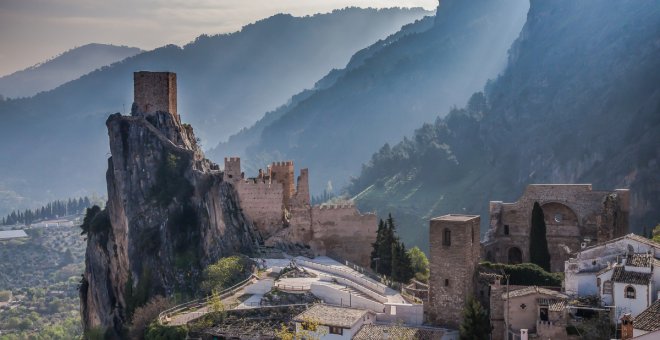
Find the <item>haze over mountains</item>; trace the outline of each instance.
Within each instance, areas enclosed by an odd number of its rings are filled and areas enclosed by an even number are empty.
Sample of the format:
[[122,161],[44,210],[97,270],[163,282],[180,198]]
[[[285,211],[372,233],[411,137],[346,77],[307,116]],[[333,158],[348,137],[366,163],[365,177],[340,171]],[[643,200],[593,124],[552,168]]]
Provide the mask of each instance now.
[[375,154],[349,189],[350,194],[357,196],[358,207],[365,210],[376,210],[383,215],[391,211],[399,220],[400,232],[407,243],[427,248],[428,218],[448,213],[478,213],[486,225],[489,200],[515,201],[528,183],[593,183],[595,189],[631,188],[631,231],[640,232],[644,226],[653,228],[660,220],[660,133],[660,3],[632,1],[532,1],[525,27],[510,50],[508,68],[497,80],[486,85],[483,91],[474,94],[466,106],[452,110],[447,117],[422,126],[410,137],[392,146],[386,144]]
[[166,70],[178,73],[179,97],[179,111],[184,121],[193,125],[205,146],[214,145],[245,126],[251,125],[267,111],[284,103],[291,95],[311,86],[332,68],[342,67],[356,51],[398,30],[404,25],[431,13],[418,9],[388,9],[382,10],[350,8],[329,13],[299,18],[282,14],[245,26],[240,32],[214,36],[202,36],[182,48],[171,45],[137,55],[30,98],[0,102],[0,145],[4,146],[0,158],[0,213],[18,207],[17,202],[22,201],[22,207],[30,205],[30,199],[46,200],[94,191],[105,193],[104,175],[108,148],[105,120],[110,113],[129,111],[132,103],[132,72],[139,70]]
[[42,91],[47,91],[99,68],[135,55],[142,52],[139,48],[92,43],[69,50],[51,59],[28,68],[0,77],[0,95],[7,98],[30,97]]
[[495,78],[506,64],[507,51],[523,27],[529,3],[525,1],[450,1],[441,1],[433,22],[421,21],[406,28],[403,33],[378,43],[363,51],[343,70],[332,72],[318,84],[316,90],[302,93],[292,99],[292,104],[266,115],[264,121],[232,138],[209,153],[210,158],[218,160],[228,154],[243,156],[248,175],[255,174],[258,168],[275,159],[293,159],[299,167],[310,167],[310,183],[312,192],[319,193],[330,180],[336,189],[345,185],[350,176],[357,175],[363,162],[384,143],[397,141],[423,123],[433,120],[452,106],[463,105],[472,93],[482,88],[489,78]]

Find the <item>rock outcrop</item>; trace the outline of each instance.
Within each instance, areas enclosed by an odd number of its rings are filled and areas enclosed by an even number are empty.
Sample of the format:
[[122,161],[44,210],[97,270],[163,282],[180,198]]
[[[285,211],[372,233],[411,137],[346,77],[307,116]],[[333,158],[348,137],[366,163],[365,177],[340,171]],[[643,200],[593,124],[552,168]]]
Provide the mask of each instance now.
[[[181,123],[176,110],[176,75],[169,73],[135,73],[136,90],[146,82],[154,86],[153,97],[139,99],[157,103],[167,95],[166,107],[141,103],[134,104],[131,116],[111,115],[106,122],[110,141],[111,156],[108,161],[107,179],[108,199],[106,209],[86,218],[88,240],[85,271],[80,289],[82,318],[85,329],[95,328],[108,329],[118,335],[130,320],[133,310],[153,296],[177,293],[192,294],[204,267],[220,257],[236,253],[251,253],[262,240],[241,210],[236,192],[231,184],[223,181],[222,173],[217,166],[205,158],[197,143],[191,126]],[[150,112],[149,107],[157,107],[160,111]]]

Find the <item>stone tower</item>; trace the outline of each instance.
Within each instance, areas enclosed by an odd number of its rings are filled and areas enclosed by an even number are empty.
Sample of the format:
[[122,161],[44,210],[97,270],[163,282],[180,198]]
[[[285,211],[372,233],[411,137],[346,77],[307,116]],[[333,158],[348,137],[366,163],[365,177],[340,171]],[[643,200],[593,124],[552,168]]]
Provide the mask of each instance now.
[[159,112],[167,112],[172,113],[176,118],[177,114],[177,95],[176,74],[172,72],[154,72],[140,71],[134,73],[134,109],[133,115],[138,114],[147,116]]
[[288,209],[290,206],[290,201],[295,193],[295,185],[294,168],[293,161],[285,161],[283,162],[273,162],[270,168],[270,177],[272,182],[277,182],[282,184],[283,188],[283,201],[284,207]]
[[426,314],[430,323],[454,328],[458,328],[461,322],[461,313],[469,296],[474,294],[476,290],[476,271],[480,254],[480,217],[473,215],[459,215],[451,214],[431,219],[430,224],[430,276],[429,280],[430,288],[429,302],[426,306]]
[[239,157],[224,157],[224,181],[232,182],[236,182],[242,178],[241,173],[241,165]]

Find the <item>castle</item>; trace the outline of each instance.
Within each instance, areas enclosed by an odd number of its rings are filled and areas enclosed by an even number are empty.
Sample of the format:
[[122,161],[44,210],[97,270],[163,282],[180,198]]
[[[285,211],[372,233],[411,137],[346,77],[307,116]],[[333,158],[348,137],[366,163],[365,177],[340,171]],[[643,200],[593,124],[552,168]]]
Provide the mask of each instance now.
[[308,169],[301,169],[296,181],[294,174],[294,165],[292,161],[275,162],[268,166],[265,171],[260,169],[256,177],[246,178],[241,169],[240,158],[230,157],[224,160],[225,165],[223,176],[224,181],[232,183],[236,189],[243,212],[253,223],[264,239],[267,246],[294,244],[308,246],[314,255],[329,255],[345,259],[363,266],[369,266],[371,244],[375,242],[377,221],[376,214],[361,214],[352,204],[338,205],[311,205],[308,178]]
[[[371,244],[375,242],[377,222],[376,214],[361,214],[352,204],[311,206],[307,169],[302,169],[296,183],[293,161],[274,162],[254,178],[246,178],[241,169],[240,158],[228,157],[224,161],[223,181],[232,184],[238,194],[241,209],[246,216],[254,224],[267,246],[288,247],[296,246],[306,248],[314,255],[328,255],[348,260],[363,266],[369,266]],[[199,149],[187,144],[196,143],[195,138],[181,138],[192,134],[191,127],[181,124],[177,109],[177,95],[176,74],[169,72],[142,72],[134,72],[134,102],[132,110],[133,115],[142,116],[156,126],[173,125],[160,119],[157,112],[169,112],[174,120],[173,126],[167,126],[161,130],[174,143],[194,150]],[[198,166],[213,171],[221,171],[217,165],[207,161],[201,153],[195,153],[193,157]]]

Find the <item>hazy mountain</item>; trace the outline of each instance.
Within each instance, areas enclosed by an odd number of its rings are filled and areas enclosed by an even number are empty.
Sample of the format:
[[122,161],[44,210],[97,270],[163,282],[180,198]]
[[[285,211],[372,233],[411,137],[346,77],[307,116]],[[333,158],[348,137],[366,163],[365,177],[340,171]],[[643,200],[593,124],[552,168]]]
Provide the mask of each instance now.
[[[214,145],[243,127],[251,125],[267,111],[285,102],[291,95],[311,86],[331,69],[344,66],[355,52],[429,13],[421,9],[386,9],[382,10],[350,8],[312,16],[298,17],[280,14],[246,26],[240,32],[213,36],[203,35],[184,47],[170,45],[134,56],[86,75],[50,91],[28,98],[0,102],[0,202],[15,202],[25,197],[43,200],[81,195],[94,191],[105,193],[104,176],[106,165],[107,140],[105,120],[110,113],[130,111],[133,90],[132,73],[139,70],[166,70],[178,73],[178,110],[184,121],[193,125],[205,145]],[[20,206],[3,206],[5,212]],[[22,199],[24,207],[29,199]]]
[[482,229],[487,222],[488,200],[515,201],[528,183],[593,183],[595,189],[631,188],[632,194],[631,227],[639,232],[643,226],[655,226],[660,219],[660,144],[660,3],[632,1],[559,1],[532,1],[525,27],[511,49],[509,66],[498,79],[473,96],[465,108],[452,110],[447,117],[422,126],[411,136],[392,147],[385,145],[375,154],[349,189],[363,210],[377,209],[382,215],[391,211],[400,223],[399,229],[406,241],[427,248],[428,218],[447,213],[476,213],[482,215]]
[[[244,163],[253,169],[272,160],[293,159],[299,166],[311,168],[310,175],[313,193],[320,191],[330,179],[337,188],[345,183],[349,176],[358,174],[361,163],[384,143],[398,140],[426,121],[430,121],[453,105],[463,105],[472,93],[481,88],[487,79],[496,77],[506,64],[506,52],[520,32],[529,6],[526,1],[490,0],[466,1],[449,0],[441,2],[432,26],[426,30],[428,22],[422,21],[408,28],[409,33],[395,36],[384,43],[380,42],[364,52],[368,56],[350,65],[347,69],[330,74],[330,80],[310,92],[303,93],[293,99],[291,104],[265,117],[269,124],[255,125],[255,132],[244,131],[228,144],[220,146],[209,156],[219,161],[228,151],[247,157]],[[246,139],[249,145],[241,145],[241,137],[252,136]]]
[[11,98],[34,96],[37,92],[47,91],[99,68],[135,55],[143,51],[138,48],[94,43],[74,48],[48,60],[25,69],[0,77],[0,95]]

